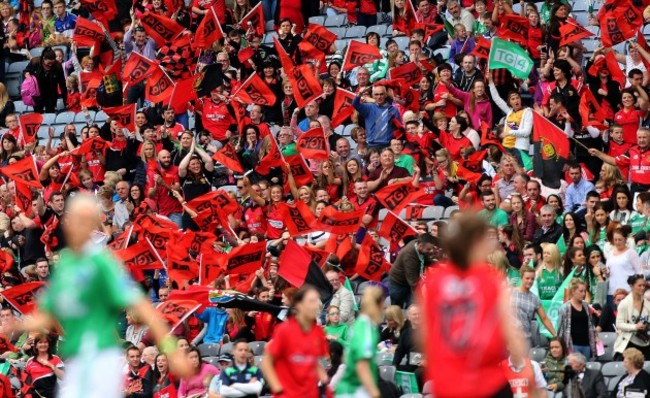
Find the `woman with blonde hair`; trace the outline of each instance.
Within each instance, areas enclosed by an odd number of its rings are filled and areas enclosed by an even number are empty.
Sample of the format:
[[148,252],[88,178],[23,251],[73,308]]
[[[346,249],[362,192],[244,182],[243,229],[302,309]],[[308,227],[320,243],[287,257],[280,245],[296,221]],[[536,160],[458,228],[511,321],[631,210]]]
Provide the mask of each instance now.
[[570,281],[569,288],[569,295],[570,299],[559,308],[559,317],[558,336],[563,339],[569,351],[582,353],[588,359],[596,355],[596,338],[595,329],[590,314],[589,305],[585,300],[587,292],[587,285],[585,281],[579,278],[574,278]]
[[646,357],[643,352],[635,348],[628,348],[622,353],[623,359],[623,365],[627,373],[619,378],[621,379],[616,384],[613,391],[612,396],[618,397],[622,397],[633,396],[631,395],[627,395],[626,392],[637,391],[645,391],[647,397],[647,392],[650,391],[650,375],[644,368],[644,364]]
[[141,341],[147,332],[149,327],[144,326],[143,322],[135,312],[131,310],[128,310],[126,316],[128,326],[126,331],[125,340],[140,348],[144,348],[144,344],[141,345]]
[[380,397],[380,392],[377,386],[376,376],[379,372],[375,359],[376,349],[379,339],[378,326],[381,322],[384,299],[383,290],[375,285],[365,289],[361,301],[360,314],[348,332],[348,345],[345,351],[346,365],[344,374],[336,389],[336,396],[350,398],[370,397],[375,398]]
[[562,261],[560,253],[557,245],[550,243],[542,243],[541,246],[543,251],[542,260],[539,264],[536,271],[537,285],[540,300],[550,300],[554,297],[563,281]]
[[625,180],[622,175],[620,169],[616,166],[608,164],[603,162],[600,173],[599,177],[599,181],[603,182],[605,191],[601,193],[601,199],[610,199],[613,189],[617,185],[624,184]]
[[353,128],[351,132],[351,136],[352,140],[356,143],[356,152],[360,158],[365,158],[368,153],[367,134],[366,130],[362,127],[357,126]]
[[401,331],[404,326],[406,321],[402,308],[396,305],[392,305],[387,307],[384,313],[385,314],[386,326],[380,331],[380,340],[385,348],[390,349],[396,345],[401,334]]
[[457,171],[458,169],[458,163],[453,160],[450,153],[445,147],[435,152],[435,156],[436,166],[431,172],[435,186],[435,192],[433,196],[433,203],[438,206],[449,207],[456,204],[453,199],[446,196],[446,190],[458,183]]
[[6,128],[5,119],[7,115],[15,113],[15,107],[13,101],[10,100],[7,89],[4,83],[0,82],[0,127]]
[[508,287],[515,287],[519,285],[521,279],[520,277],[519,270],[511,266],[511,265],[504,251],[495,251],[487,256],[486,260],[488,264],[493,266],[497,271],[505,277]]

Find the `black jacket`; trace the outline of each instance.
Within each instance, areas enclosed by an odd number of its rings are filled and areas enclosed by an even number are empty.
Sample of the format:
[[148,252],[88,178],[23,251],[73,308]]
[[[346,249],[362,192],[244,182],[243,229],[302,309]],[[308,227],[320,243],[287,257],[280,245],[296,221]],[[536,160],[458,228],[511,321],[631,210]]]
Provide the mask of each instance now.
[[[585,398],[606,398],[608,395],[607,387],[605,383],[604,376],[600,370],[585,369],[583,378],[581,383]],[[575,378],[574,379],[567,381],[563,393],[562,397],[569,397],[572,389]]]
[[542,227],[537,228],[534,233],[532,242],[536,245],[543,243],[551,243],[555,244],[563,233],[563,229],[561,225],[556,222],[554,222],[550,228],[545,232]]
[[[625,390],[640,391],[645,390],[647,397],[650,392],[650,374],[644,370],[642,368],[634,379],[633,383],[627,386]],[[628,376],[626,374],[620,378],[611,394],[611,398],[616,398],[619,386],[622,380]]]

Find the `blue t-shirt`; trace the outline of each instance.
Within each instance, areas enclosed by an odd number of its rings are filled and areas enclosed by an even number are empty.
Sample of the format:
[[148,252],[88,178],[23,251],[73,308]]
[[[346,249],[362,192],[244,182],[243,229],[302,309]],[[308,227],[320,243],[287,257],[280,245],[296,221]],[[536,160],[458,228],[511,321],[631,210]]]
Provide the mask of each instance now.
[[73,14],[67,13],[62,19],[56,18],[55,21],[55,29],[58,34],[62,34],[67,37],[72,37],[73,32],[76,25],[76,21],[77,17]]
[[226,322],[228,318],[228,314],[225,310],[216,308],[209,307],[195,317],[207,324],[207,330],[202,343],[221,343],[225,330]]

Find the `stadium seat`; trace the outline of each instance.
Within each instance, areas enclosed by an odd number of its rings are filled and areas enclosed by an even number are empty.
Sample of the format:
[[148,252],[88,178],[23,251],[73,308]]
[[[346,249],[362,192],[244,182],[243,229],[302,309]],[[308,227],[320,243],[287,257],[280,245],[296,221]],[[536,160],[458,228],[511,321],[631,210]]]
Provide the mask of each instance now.
[[403,51],[407,51],[408,49],[408,44],[410,40],[410,38],[406,36],[400,36],[393,38],[397,44],[399,49]]
[[602,366],[603,365],[599,362],[587,362],[586,367],[587,369],[596,370],[601,370]]
[[85,123],[74,123],[75,129],[77,133],[80,133],[83,128],[87,126],[87,124]]
[[319,25],[324,25],[325,21],[325,17],[323,16],[313,16],[309,18],[309,23],[311,23]]
[[261,355],[263,354],[266,343],[265,341],[254,341],[249,343],[249,345],[252,351],[255,356]]
[[34,57],[40,57],[44,49],[44,47],[35,47],[37,48],[32,48],[30,51],[31,56]]
[[338,53],[339,51],[342,55],[344,53],[342,52],[346,49],[348,42],[348,40],[338,39],[336,40],[335,41],[335,46],[337,50]]
[[383,208],[379,210],[378,217],[378,221],[383,221],[388,213],[388,210],[384,208]]
[[[80,112],[75,115],[74,123],[86,123],[86,119],[84,113],[82,112]],[[91,120],[94,120],[95,115],[95,111],[89,111],[89,113]]]
[[219,355],[220,349],[219,344],[215,343],[209,343],[207,344],[201,344],[197,346],[198,349],[201,354],[201,357],[218,357]]
[[203,362],[209,363],[210,364],[218,368],[218,357],[204,357],[206,358],[202,358]]
[[602,341],[604,345],[613,345],[615,342],[617,338],[617,334],[613,332],[602,332],[598,333],[598,338]]
[[392,359],[393,361],[394,354],[390,352],[378,352],[375,358],[377,365],[381,366],[388,365],[392,365]]
[[572,12],[574,13],[580,11],[587,11],[587,6],[586,1],[578,0],[579,1],[574,1],[572,5]]
[[615,389],[619,379],[620,379],[620,376],[616,377],[615,377],[605,381],[608,386],[608,392],[612,393]]
[[643,26],[643,32],[644,36],[646,34],[650,34],[650,24]]
[[590,18],[588,14],[585,12],[575,12],[574,14],[574,18],[579,24],[583,26],[587,26],[589,23]]
[[335,133],[339,135],[343,135],[344,126],[342,125],[338,125],[340,126],[337,126],[334,130]]
[[42,125],[46,126],[55,124],[56,118],[57,115],[54,113],[43,113],[43,120]]
[[546,356],[546,350],[543,348],[531,348],[529,352],[530,359],[535,361],[538,362],[542,362]]
[[437,220],[442,218],[444,212],[444,208],[441,206],[429,206],[424,209],[424,210],[422,214],[422,218],[426,220]]
[[388,382],[393,383],[395,382],[396,367],[391,365],[389,366],[381,366],[379,367],[379,371],[381,379]]
[[344,131],[342,135],[347,137],[351,136],[351,133],[354,128],[359,126],[356,124],[350,124],[345,126]]
[[45,125],[41,125],[39,128],[39,130],[37,132],[37,137],[40,139],[47,140],[48,138],[48,131],[49,127]]
[[650,361],[645,361],[644,364],[643,369],[647,372],[649,372],[650,370]]
[[622,362],[608,362],[603,365],[601,371],[608,385],[609,385],[613,388],[611,384],[611,380],[618,380],[622,375],[626,374],[626,372]]
[[105,112],[101,111],[98,111],[94,116],[94,122],[99,124],[100,123],[104,122],[107,120],[108,116]]
[[376,33],[381,37],[387,34],[387,26],[385,25],[374,25],[367,28],[366,33],[367,34],[372,32]]
[[56,119],[55,123],[58,124],[66,124],[73,123],[76,115],[74,112],[63,112],[56,115]]
[[21,101],[14,101],[15,112],[19,114],[20,114],[24,113],[28,111],[28,107]]
[[605,362],[612,361],[614,356],[614,344],[617,337],[616,333],[603,332],[598,334],[598,336],[604,345],[605,351],[603,355],[598,357],[598,361]]
[[[341,39],[345,38],[346,30],[346,28],[342,27],[333,27],[329,28],[329,31],[335,34],[340,39]],[[346,42],[346,47],[347,45],[348,40],[343,40]]]
[[340,15],[329,16],[325,19],[324,24],[325,27],[340,27],[344,25],[345,23],[346,15],[342,14],[338,14]]
[[233,192],[237,193],[237,189],[236,185],[224,185],[219,187],[219,189],[221,189],[227,192]]
[[449,206],[451,207],[447,207],[444,211],[443,218],[445,219],[450,218],[451,214],[455,211],[457,211],[459,210],[459,206]]
[[221,346],[220,353],[220,355],[228,354],[232,354],[232,353],[234,346],[232,342],[230,342]]
[[264,358],[260,355],[256,355],[258,356],[254,356],[254,364],[259,367],[262,361],[262,358]]
[[366,27],[364,26],[354,26],[347,29],[345,36],[345,38],[360,38],[365,37],[366,33]]
[[400,396],[400,398],[423,398],[423,395],[421,394],[416,393],[413,393],[409,394],[405,394]]
[[275,24],[273,20],[272,20],[265,22],[265,30],[266,32],[270,32],[275,30]]

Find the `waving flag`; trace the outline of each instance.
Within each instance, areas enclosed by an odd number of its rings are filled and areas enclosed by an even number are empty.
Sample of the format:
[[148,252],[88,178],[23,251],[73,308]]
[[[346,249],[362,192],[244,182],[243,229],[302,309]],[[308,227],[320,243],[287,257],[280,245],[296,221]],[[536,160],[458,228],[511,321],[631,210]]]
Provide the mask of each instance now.
[[[301,154],[297,154],[295,155],[287,156],[283,159],[288,163],[295,182],[297,186],[301,186],[308,185],[312,183],[314,179],[313,173],[309,169],[306,163]],[[285,180],[286,182],[285,187],[287,191],[289,191],[288,180],[288,176],[285,175]]]
[[425,195],[424,191],[418,188],[414,187],[411,181],[406,182],[396,183],[386,186],[375,193],[377,200],[384,205],[384,207],[396,213],[398,213],[409,204],[415,202],[420,197]]
[[43,115],[39,113],[27,113],[29,114],[24,114],[19,117],[20,136],[18,138],[18,142],[31,143],[35,141],[39,129],[43,121]]
[[301,201],[296,201],[293,205],[282,203],[279,210],[282,212],[284,223],[290,235],[293,236],[305,235],[313,230],[311,226],[316,221],[315,216],[307,204]]
[[245,30],[249,31],[248,30],[252,29],[256,37],[261,38],[264,36],[265,30],[265,22],[264,15],[261,2],[258,2],[249,12],[249,13],[244,16],[238,24]]
[[324,53],[327,53],[336,40],[337,36],[326,28],[322,26],[317,24],[309,23],[308,27],[304,35],[303,40],[313,45],[315,48]]
[[604,47],[611,47],[635,36],[643,24],[644,19],[641,11],[629,0],[619,0],[615,1],[608,1],[599,9],[598,16],[601,38]]
[[498,27],[497,34],[499,38],[504,40],[509,39],[526,45],[528,40],[528,32],[530,24],[529,23],[528,18],[515,14],[506,14],[500,18],[500,26]]
[[378,48],[375,46],[354,40],[350,40],[343,63],[342,70],[347,71],[354,69],[356,67],[371,63],[382,58],[382,56]]
[[558,157],[568,159],[570,147],[568,137],[563,131],[537,112],[533,112],[533,141],[542,143],[542,158],[547,159]]
[[20,182],[16,182],[15,185],[16,194],[15,197],[16,204],[26,215],[31,216],[32,212],[32,201],[34,196],[29,186],[26,185]]
[[254,272],[262,268],[266,253],[266,242],[262,241],[257,243],[249,243],[233,248],[224,259],[223,266],[226,273],[230,275],[241,274],[246,274]]
[[229,169],[237,173],[243,173],[244,170],[232,145],[229,141],[225,146],[218,150],[212,157],[216,161],[222,164]]
[[125,64],[123,69],[122,80],[132,86],[147,78],[153,71],[155,67],[154,61],[147,58],[135,52],[132,52]]
[[607,127],[604,123],[605,117],[601,108],[590,89],[587,86],[580,97],[579,112],[584,126],[592,126],[600,130],[606,129]]
[[173,325],[170,332],[172,332],[186,319],[193,313],[201,307],[201,304],[192,300],[180,300],[176,299],[170,300],[162,302],[156,309],[156,312],[163,318],[169,321]]
[[365,214],[365,210],[361,209],[350,212],[341,212],[330,206],[323,209],[320,216],[314,225],[314,229],[339,234],[356,233],[362,218]]
[[30,187],[39,189],[43,187],[39,179],[34,159],[31,155],[1,168],[0,171],[6,176],[13,180],[24,184]]
[[113,119],[117,121],[118,125],[131,131],[135,131],[135,120],[134,122],[136,107],[136,103],[132,104],[124,105],[122,106],[105,108],[103,109],[106,114]]
[[215,42],[225,37],[224,33],[220,24],[216,13],[213,6],[207,10],[207,14],[203,18],[196,31],[194,45],[198,48],[207,50],[210,49]]
[[278,274],[295,287],[302,287],[305,283],[314,286],[319,291],[322,302],[325,302],[331,298],[333,290],[331,285],[327,280],[322,270],[312,258],[311,254],[293,240],[289,240],[281,254],[279,260]]
[[160,66],[155,68],[152,74],[148,77],[145,90],[145,99],[154,103],[165,102],[170,98],[174,88],[173,82],[169,76],[163,70]]
[[344,123],[347,119],[353,115],[354,109],[352,105],[355,95],[354,93],[338,87],[337,86],[334,101],[334,110],[332,115],[331,126],[336,127]]
[[0,295],[13,307],[20,313],[23,315],[27,315],[33,311],[36,305],[36,297],[45,286],[45,282],[39,282],[30,282],[19,285],[0,292]]
[[91,47],[99,44],[105,38],[103,30],[98,25],[83,17],[78,17],[75,26],[73,33],[73,39],[77,45]]
[[158,45],[160,47],[164,46],[168,43],[170,43],[183,32],[185,28],[173,20],[167,17],[147,11],[146,11],[140,19],[141,24],[147,33]]
[[470,55],[474,55],[475,57],[480,58],[487,60],[489,59],[489,55],[491,47],[491,41],[482,36],[481,35],[478,39],[474,48]]
[[304,157],[310,159],[326,160],[330,157],[329,143],[322,128],[318,127],[309,130],[301,135],[296,142],[296,147]]
[[102,21],[105,26],[118,15],[118,10],[116,5],[115,0],[80,0],[81,4],[85,10],[86,10],[96,19]]
[[390,268],[390,264],[386,261],[384,252],[368,233],[362,242],[357,259],[355,270],[355,272],[365,279],[380,282],[381,278]]
[[244,81],[236,91],[232,95],[233,97],[237,97],[247,104],[253,103],[264,106],[273,106],[276,101],[276,96],[263,80],[260,77],[257,73],[253,72],[249,78]]
[[560,46],[564,46],[577,41],[594,35],[588,30],[578,23],[567,22],[560,27],[560,31],[562,38],[560,42]]
[[157,54],[157,58],[166,75],[174,79],[186,79],[194,76],[197,62],[200,50],[197,48],[193,48],[193,37],[189,31],[185,31],[171,42],[160,47]]
[[299,108],[303,107],[308,103],[323,95],[322,87],[316,78],[310,65],[303,64],[298,66],[294,66],[293,62],[275,36],[274,39],[274,44],[283,68],[288,73],[287,77],[293,88],[294,98]]
[[418,65],[414,62],[410,62],[390,69],[389,74],[389,79],[393,80],[402,78],[407,86],[418,84],[422,76],[422,71]]
[[98,152],[103,152],[110,144],[106,141],[99,137],[94,137],[89,139],[85,139],[79,147],[74,150],[77,155],[81,155],[89,153]]
[[528,55],[525,50],[516,44],[497,38],[493,38],[492,40],[488,64],[489,69],[495,69],[504,68],[510,71],[513,75],[522,79],[526,79],[529,75],[534,65],[532,60]]
[[150,270],[163,269],[164,266],[150,246],[145,240],[141,240],[141,241],[124,249],[118,250],[114,252],[115,256],[124,263],[125,267],[132,271],[137,270],[141,271],[144,270]]
[[396,244],[404,238],[408,236],[417,236],[417,231],[393,212],[389,210],[378,232],[379,235],[392,243],[390,244]]

